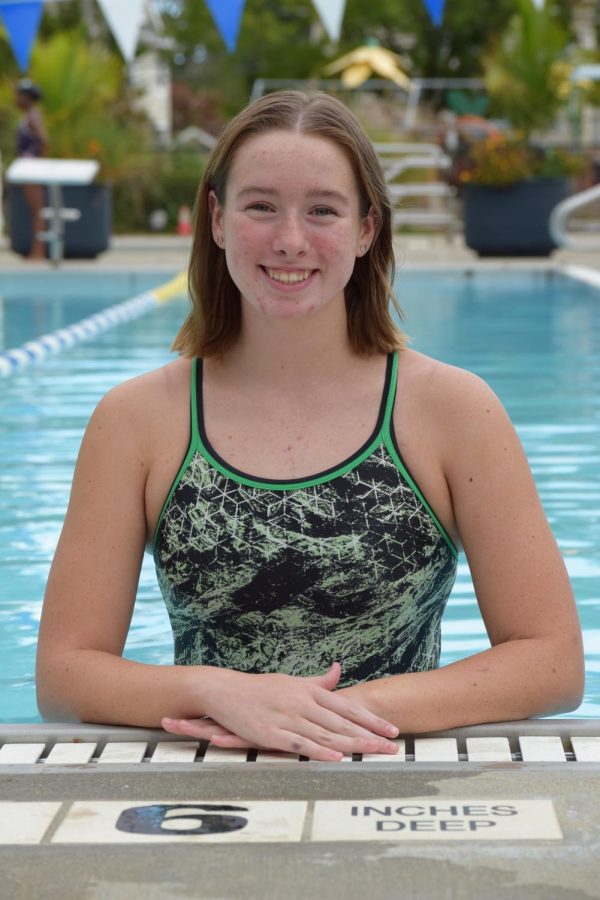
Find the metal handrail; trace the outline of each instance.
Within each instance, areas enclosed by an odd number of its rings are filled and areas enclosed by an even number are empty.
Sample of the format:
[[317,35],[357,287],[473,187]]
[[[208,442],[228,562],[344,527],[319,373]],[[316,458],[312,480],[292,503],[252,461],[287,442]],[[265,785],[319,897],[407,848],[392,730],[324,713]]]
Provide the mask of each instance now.
[[579,236],[575,237],[567,233],[566,226],[567,219],[577,210],[595,201],[600,199],[600,183],[592,187],[571,196],[560,202],[553,210],[550,217],[549,226],[550,233],[555,243],[560,247],[576,250],[600,250],[600,235],[592,238],[587,238]]
[[389,183],[406,171],[412,169],[422,169],[437,170],[448,169],[451,165],[451,161],[449,157],[445,155],[439,155],[424,154],[420,155],[402,155],[391,157],[380,157],[386,180]]

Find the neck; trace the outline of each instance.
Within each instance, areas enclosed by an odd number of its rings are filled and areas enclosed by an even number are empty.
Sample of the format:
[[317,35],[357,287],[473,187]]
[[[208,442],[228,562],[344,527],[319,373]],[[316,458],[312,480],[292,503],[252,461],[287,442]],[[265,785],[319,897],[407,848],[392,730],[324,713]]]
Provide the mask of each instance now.
[[287,388],[305,390],[311,384],[336,377],[357,359],[348,339],[345,305],[342,298],[340,304],[332,304],[320,313],[295,320],[278,319],[266,317],[255,311],[244,309],[240,339],[223,360],[224,364],[236,373],[236,380],[242,379]]

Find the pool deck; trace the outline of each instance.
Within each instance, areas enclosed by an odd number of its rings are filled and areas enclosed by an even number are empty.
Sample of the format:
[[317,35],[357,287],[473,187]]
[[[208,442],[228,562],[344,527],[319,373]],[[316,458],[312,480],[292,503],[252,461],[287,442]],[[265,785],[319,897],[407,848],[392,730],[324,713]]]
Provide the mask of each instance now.
[[[567,265],[577,265],[600,269],[600,252],[564,250],[557,250],[550,257],[518,258],[508,257],[481,259],[465,245],[462,237],[459,233],[450,240],[439,234],[396,235],[395,242],[397,265],[399,272],[403,267],[462,268],[560,268]],[[157,269],[182,270],[186,268],[191,246],[190,238],[171,235],[116,235],[112,239],[110,248],[94,260],[65,260],[62,264],[62,269],[110,270],[121,269]],[[7,238],[0,236],[0,272],[52,268],[51,263],[30,263],[11,251]]]
[[348,758],[339,763],[302,762],[289,756],[235,754],[150,730],[57,725],[7,726],[0,730],[0,864],[3,874],[0,897],[101,900],[193,900],[321,900],[325,898],[435,900],[582,900],[599,897],[600,835],[597,788],[600,771],[600,723],[592,720],[544,720],[479,726],[400,740],[398,755],[382,761]]

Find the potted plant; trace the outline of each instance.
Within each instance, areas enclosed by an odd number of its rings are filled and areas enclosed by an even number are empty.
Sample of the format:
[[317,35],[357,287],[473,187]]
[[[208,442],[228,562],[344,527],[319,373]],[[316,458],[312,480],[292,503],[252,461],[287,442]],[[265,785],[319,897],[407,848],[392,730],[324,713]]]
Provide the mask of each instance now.
[[507,122],[511,132],[472,143],[460,166],[457,182],[463,187],[466,244],[481,255],[547,255],[556,247],[549,233],[548,223],[552,209],[569,193],[569,178],[583,167],[576,157],[563,152],[537,146],[532,136],[552,124],[558,111],[566,104],[570,67],[567,62],[569,44],[568,33],[549,2],[537,8],[532,0],[517,0],[517,12],[484,61],[486,87],[491,106],[491,113]]
[[560,150],[535,147],[521,137],[507,137],[499,136],[474,143],[458,175],[459,183],[463,186],[465,242],[481,256],[548,256],[556,246],[549,232],[549,221],[552,209],[569,194],[569,178],[582,170],[581,158]]

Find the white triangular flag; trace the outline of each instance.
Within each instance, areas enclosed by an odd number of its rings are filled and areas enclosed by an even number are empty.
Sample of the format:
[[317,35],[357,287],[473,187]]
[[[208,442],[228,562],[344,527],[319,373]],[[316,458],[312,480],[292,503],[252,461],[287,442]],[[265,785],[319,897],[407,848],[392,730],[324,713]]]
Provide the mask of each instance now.
[[346,0],[312,0],[314,6],[331,40],[337,42],[340,36],[343,17],[345,12]]
[[128,62],[134,58],[137,46],[144,13],[145,0],[101,0],[97,0],[124,58]]

